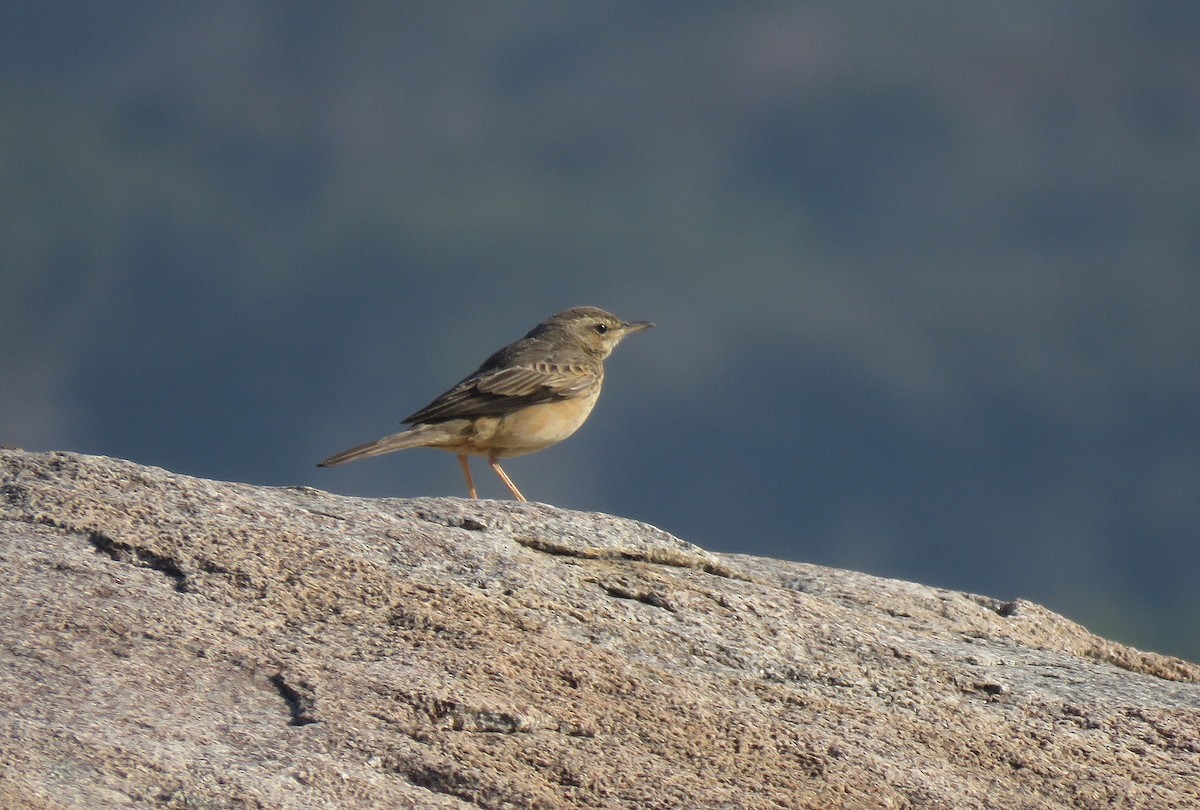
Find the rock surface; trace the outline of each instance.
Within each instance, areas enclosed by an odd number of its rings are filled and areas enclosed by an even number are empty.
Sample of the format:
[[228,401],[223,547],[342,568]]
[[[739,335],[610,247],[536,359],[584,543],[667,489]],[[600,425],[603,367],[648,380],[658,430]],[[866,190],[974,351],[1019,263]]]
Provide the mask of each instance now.
[[643,523],[533,504],[453,499],[371,500],[202,480],[109,458],[2,450],[0,468],[0,807],[321,808],[325,807],[880,808],[1200,807],[1200,666],[1107,642],[1043,608],[791,562],[706,552]]

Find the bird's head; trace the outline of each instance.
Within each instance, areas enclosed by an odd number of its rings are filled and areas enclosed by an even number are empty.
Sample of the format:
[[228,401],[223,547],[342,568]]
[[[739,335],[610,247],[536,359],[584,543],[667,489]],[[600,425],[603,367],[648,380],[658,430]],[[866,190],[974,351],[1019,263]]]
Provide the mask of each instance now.
[[540,323],[530,332],[530,336],[554,334],[561,334],[589,353],[604,358],[609,355],[626,335],[654,326],[649,322],[625,322],[613,314],[595,307],[576,307],[556,314]]

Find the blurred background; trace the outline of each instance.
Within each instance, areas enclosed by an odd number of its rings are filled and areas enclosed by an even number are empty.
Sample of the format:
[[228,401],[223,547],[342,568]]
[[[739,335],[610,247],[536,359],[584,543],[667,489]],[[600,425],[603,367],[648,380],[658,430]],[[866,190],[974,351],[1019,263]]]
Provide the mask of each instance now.
[[[626,341],[608,363],[607,389],[589,423],[568,442],[505,466],[530,499],[642,519],[710,549],[816,562],[1003,598],[1028,597],[1119,641],[1200,661],[1200,3],[1008,3],[594,2],[1,3],[0,14],[0,444],[112,455],[197,476],[369,496],[465,495],[454,456],[422,449],[325,471],[313,464],[336,451],[396,431],[407,416],[550,313],[584,303],[659,325]],[[501,483],[476,462],[482,496],[508,497]]]

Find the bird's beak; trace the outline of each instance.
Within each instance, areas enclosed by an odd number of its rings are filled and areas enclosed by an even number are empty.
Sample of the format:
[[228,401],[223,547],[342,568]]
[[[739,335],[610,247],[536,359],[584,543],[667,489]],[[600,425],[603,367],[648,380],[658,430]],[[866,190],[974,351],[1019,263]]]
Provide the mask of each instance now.
[[622,324],[621,330],[624,335],[650,328],[656,325],[651,322],[627,322]]

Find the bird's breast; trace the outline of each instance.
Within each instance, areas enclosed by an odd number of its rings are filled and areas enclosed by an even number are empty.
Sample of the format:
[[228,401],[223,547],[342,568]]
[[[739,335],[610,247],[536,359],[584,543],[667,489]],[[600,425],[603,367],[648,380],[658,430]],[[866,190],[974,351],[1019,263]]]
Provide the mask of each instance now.
[[505,415],[497,420],[490,439],[491,455],[498,457],[513,457],[539,451],[559,442],[573,434],[588,418],[599,396],[600,386],[595,386],[593,390],[581,396],[530,406]]

